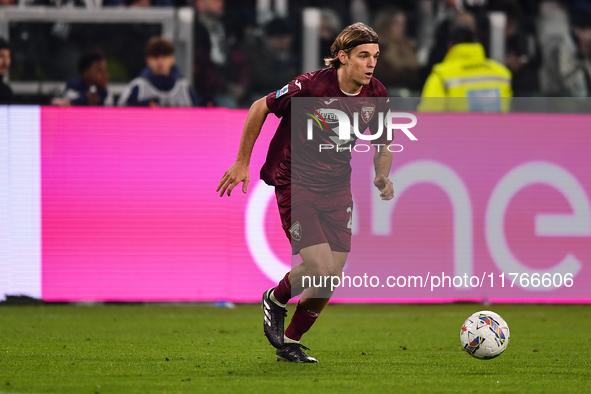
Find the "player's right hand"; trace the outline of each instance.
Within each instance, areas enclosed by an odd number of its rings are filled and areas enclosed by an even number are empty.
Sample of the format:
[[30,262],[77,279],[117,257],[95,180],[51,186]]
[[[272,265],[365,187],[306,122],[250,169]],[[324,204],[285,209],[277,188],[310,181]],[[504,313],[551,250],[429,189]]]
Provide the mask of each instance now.
[[227,196],[230,196],[232,191],[239,183],[243,183],[242,191],[245,193],[247,192],[247,186],[249,182],[249,175],[248,166],[242,165],[244,164],[234,163],[223,175],[217,188],[216,187],[216,192],[220,192],[220,197],[222,197],[227,190]]

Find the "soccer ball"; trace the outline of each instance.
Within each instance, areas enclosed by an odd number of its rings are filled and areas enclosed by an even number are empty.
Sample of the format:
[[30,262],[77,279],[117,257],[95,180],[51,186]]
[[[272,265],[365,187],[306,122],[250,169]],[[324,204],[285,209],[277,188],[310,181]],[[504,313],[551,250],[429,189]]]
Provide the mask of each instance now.
[[508,345],[510,336],[510,332],[507,324],[501,316],[494,312],[490,311],[480,311],[473,314],[465,320],[460,332],[460,338],[464,350],[474,357],[480,359],[492,359],[504,352]]

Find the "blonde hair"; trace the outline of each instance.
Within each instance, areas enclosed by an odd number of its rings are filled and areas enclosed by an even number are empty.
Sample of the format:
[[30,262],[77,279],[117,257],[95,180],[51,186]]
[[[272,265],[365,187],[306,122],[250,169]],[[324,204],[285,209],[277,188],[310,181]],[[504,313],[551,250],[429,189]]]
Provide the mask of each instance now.
[[338,69],[341,65],[338,55],[341,50],[348,54],[355,46],[367,43],[378,43],[378,35],[371,27],[359,22],[346,27],[337,37],[331,47],[331,53],[332,57],[328,57],[324,59],[326,67],[327,66]]

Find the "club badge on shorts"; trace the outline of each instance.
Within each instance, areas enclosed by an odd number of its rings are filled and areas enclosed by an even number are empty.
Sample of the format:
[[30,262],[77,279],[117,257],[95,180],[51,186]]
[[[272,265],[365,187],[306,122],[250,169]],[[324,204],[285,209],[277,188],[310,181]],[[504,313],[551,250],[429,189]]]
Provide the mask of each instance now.
[[364,122],[367,123],[372,119],[375,112],[375,105],[365,105],[367,106],[362,106],[361,115]]
[[295,222],[291,227],[289,231],[291,235],[294,240],[299,241],[301,240],[301,226],[299,222]]

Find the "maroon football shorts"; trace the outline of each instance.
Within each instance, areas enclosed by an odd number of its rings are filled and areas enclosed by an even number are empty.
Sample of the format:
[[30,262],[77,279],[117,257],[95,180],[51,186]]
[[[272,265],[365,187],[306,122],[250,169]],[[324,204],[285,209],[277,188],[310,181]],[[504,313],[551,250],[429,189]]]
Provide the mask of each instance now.
[[350,252],[351,246],[351,226],[353,203],[350,187],[339,191],[324,193],[313,192],[295,185],[276,187],[276,196],[283,228],[291,244],[292,254],[297,255],[302,248],[324,243],[328,243],[332,251],[341,252]]

